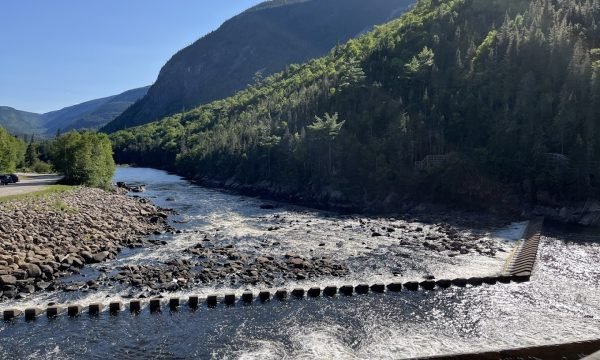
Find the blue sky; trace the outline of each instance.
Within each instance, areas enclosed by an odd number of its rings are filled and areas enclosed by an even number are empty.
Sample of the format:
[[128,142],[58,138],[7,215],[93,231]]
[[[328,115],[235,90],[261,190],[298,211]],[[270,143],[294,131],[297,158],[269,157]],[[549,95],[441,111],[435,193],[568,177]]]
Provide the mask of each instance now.
[[209,32],[214,30],[227,19],[262,1],[258,0],[98,0],[94,1],[70,0],[1,0],[0,8],[0,105],[10,106],[21,110],[36,112],[46,112],[101,97],[117,94],[123,91],[153,83],[160,69],[173,54]]

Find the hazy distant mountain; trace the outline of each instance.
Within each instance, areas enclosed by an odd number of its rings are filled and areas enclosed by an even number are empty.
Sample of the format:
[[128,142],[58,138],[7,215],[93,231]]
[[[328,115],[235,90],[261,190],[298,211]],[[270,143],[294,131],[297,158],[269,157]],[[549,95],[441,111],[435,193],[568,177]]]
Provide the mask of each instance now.
[[0,106],[0,126],[6,129],[10,133],[17,135],[36,133],[40,133],[39,125],[40,115],[38,114],[19,110],[6,106]]
[[73,129],[96,129],[103,126],[117,117],[135,102],[141,98],[147,93],[149,86],[127,91],[121,94],[100,99],[93,100],[41,115],[41,124],[48,134],[54,134],[57,130],[66,131]]
[[0,126],[6,129],[9,133],[17,135],[36,133],[40,132],[39,124],[40,116],[39,114],[19,110],[6,106],[0,106]]
[[104,125],[113,120],[134,103],[145,95],[149,88],[148,86],[127,91],[120,94],[99,99],[88,101],[80,104],[43,114],[34,113],[17,110],[13,108],[4,106],[0,106],[0,126],[6,128],[10,133],[18,135],[24,135],[35,134],[43,136],[51,136],[55,134],[57,130],[66,131],[74,129],[96,129]]
[[147,95],[101,130],[109,132],[154,121],[176,112],[218,99],[225,98],[253,83],[257,72],[267,75],[283,70],[286,65],[303,62],[308,59],[324,55],[336,45],[370,29],[375,25],[386,22],[406,10],[415,0],[279,0],[262,3],[227,21],[218,29],[175,54],[163,67],[156,82],[150,89]]

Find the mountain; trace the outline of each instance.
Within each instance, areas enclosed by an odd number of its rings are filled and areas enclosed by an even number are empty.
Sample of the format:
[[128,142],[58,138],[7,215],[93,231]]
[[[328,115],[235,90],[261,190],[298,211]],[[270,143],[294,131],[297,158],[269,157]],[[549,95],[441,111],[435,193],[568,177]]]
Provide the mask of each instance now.
[[97,129],[113,120],[120,115],[124,111],[147,93],[149,86],[127,91],[121,94],[99,99],[93,100],[51,112],[42,115],[40,120],[42,126],[48,134],[54,134],[57,130],[66,131],[73,129]]
[[600,197],[600,26],[600,0],[420,0],[409,13],[331,51],[327,56],[287,69],[231,97],[139,127],[111,135],[117,162],[160,167],[200,181],[325,205],[352,204],[362,209],[399,210],[422,201],[443,201],[447,203],[515,211],[540,203],[560,208],[563,203]]
[[304,0],[300,1],[268,1],[252,8],[227,21],[218,29],[175,54],[163,67],[156,81],[146,96],[105,127],[103,131],[109,132],[154,121],[171,114],[229,96],[266,76],[282,70],[289,64],[300,63],[312,58],[324,55],[334,46],[371,29],[375,25],[392,19],[408,8],[415,0]]
[[16,135],[28,135],[33,132],[36,133],[40,131],[39,114],[22,111],[6,106],[0,106],[0,126],[6,129],[10,133]]
[[113,120],[124,111],[147,93],[149,86],[126,91],[120,94],[90,101],[43,114],[32,113],[18,110],[4,106],[0,106],[0,125],[13,134],[20,135],[27,135],[36,134],[42,136],[52,136],[59,130],[63,132],[75,129],[97,129]]

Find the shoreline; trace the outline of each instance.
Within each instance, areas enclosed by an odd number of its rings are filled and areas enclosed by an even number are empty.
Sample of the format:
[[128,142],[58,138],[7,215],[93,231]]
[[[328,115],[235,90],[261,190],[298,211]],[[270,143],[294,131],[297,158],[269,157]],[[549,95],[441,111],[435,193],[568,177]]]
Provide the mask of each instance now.
[[342,214],[356,214],[368,216],[418,216],[423,214],[458,213],[466,214],[471,213],[484,213],[489,216],[504,218],[510,218],[514,221],[521,221],[541,216],[551,221],[567,225],[573,225],[594,228],[600,228],[600,201],[592,200],[581,202],[554,204],[537,204],[533,206],[525,206],[518,212],[511,210],[499,208],[476,208],[457,205],[453,206],[443,203],[421,202],[414,200],[407,200],[400,206],[392,206],[374,207],[370,204],[360,204],[348,202],[332,202],[314,197],[306,197],[298,193],[294,194],[283,191],[274,191],[268,188],[261,188],[256,185],[248,185],[225,181],[205,178],[190,178],[169,170],[164,170],[169,173],[180,176],[194,184],[209,188],[228,191],[239,195],[257,197],[261,199],[287,203],[321,210],[338,212]]
[[[79,273],[86,264],[100,263],[116,257],[125,247],[133,248],[145,246],[147,235],[171,230],[166,221],[167,214],[147,200],[127,196],[121,191],[108,192],[103,190],[82,187],[62,192],[8,201],[0,203],[0,233],[9,234],[0,241],[0,301],[18,299],[37,292],[56,290],[66,287],[57,280]],[[89,281],[83,285],[92,290],[96,284]]]
[[[344,278],[350,270],[345,263],[334,259],[341,245],[336,241],[330,243],[325,238],[315,240],[313,246],[315,253],[307,249],[291,251],[278,241],[254,244],[254,250],[232,247],[228,238],[222,238],[213,233],[191,229],[170,229],[170,233],[196,233],[197,241],[191,242],[181,249],[180,257],[171,258],[154,263],[120,263],[116,266],[100,264],[85,269],[93,269],[93,277],[86,271],[82,271],[80,276],[69,276],[78,274],[84,265],[99,263],[115,258],[122,248],[151,248],[155,246],[171,246],[168,241],[147,239],[146,237],[169,228],[166,224],[166,214],[156,216],[155,212],[161,210],[144,197],[124,196],[125,190],[119,188],[120,196],[92,189],[83,190],[96,192],[99,197],[85,206],[91,208],[112,202],[102,199],[107,196],[115,196],[134,207],[147,206],[142,222],[146,230],[135,235],[132,241],[124,239],[111,250],[107,249],[77,249],[68,267],[61,264],[66,254],[53,257],[58,266],[59,278],[70,277],[59,283],[44,288],[46,281],[42,281],[42,286],[14,282],[13,286],[24,285],[34,285],[34,291],[49,290],[58,290],[62,292],[99,291],[107,289],[120,289],[127,297],[145,297],[185,290],[198,285],[277,286],[283,281],[304,282],[324,278]],[[352,220],[358,236],[351,236],[348,247],[356,246],[358,251],[370,253],[374,244],[395,244],[393,250],[401,257],[411,257],[410,250],[429,253],[441,259],[447,259],[475,254],[484,262],[503,256],[506,251],[499,242],[478,232],[463,232],[468,228],[479,229],[500,227],[512,222],[494,215],[438,211],[431,213],[426,211],[418,216],[410,215],[384,220],[373,217],[351,216],[342,216],[347,222]],[[263,222],[265,235],[279,231],[289,231],[301,224],[303,228],[310,229],[311,219],[299,217],[284,218],[269,212]],[[399,265],[395,268],[394,278],[408,271]],[[94,259],[96,252],[108,252],[103,259]],[[32,293],[27,287],[21,296]],[[76,247],[85,240],[75,239]],[[261,206],[272,206],[276,209],[280,205],[265,204]],[[343,226],[334,221],[333,228]],[[104,207],[104,212],[112,211],[110,207]],[[9,286],[9,295],[16,295],[10,292],[15,289]],[[418,278],[432,275],[423,273]],[[70,212],[68,206],[63,211]]]
[[[261,187],[257,184],[243,184],[229,180],[219,180],[206,177],[192,177],[179,173],[173,169],[167,169],[140,165],[117,165],[121,167],[129,167],[150,168],[165,171],[170,174],[179,176],[193,184],[212,189],[229,192],[233,194],[258,198],[265,201],[275,201],[320,210],[337,212],[341,214],[350,215],[354,214],[369,216],[416,216],[433,213],[485,213],[486,215],[503,218],[510,218],[514,221],[522,221],[541,216],[548,220],[566,225],[577,225],[592,228],[600,228],[600,201],[590,199],[585,202],[551,203],[546,204],[524,205],[517,209],[510,209],[500,206],[496,208],[462,206],[455,204],[439,203],[407,199],[400,205],[391,205],[387,203],[382,206],[375,206],[371,203],[354,203],[350,201],[332,201],[326,196],[308,196],[298,191],[294,192],[279,186],[277,190],[272,186],[267,186],[266,182]],[[399,194],[394,194],[394,199]]]

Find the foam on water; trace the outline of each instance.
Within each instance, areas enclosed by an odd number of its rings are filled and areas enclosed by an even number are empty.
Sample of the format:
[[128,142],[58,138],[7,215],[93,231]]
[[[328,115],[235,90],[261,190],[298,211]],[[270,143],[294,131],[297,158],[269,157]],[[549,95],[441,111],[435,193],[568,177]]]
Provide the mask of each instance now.
[[[353,320],[359,319],[361,325],[350,327],[340,327],[339,323],[346,323],[347,319],[328,318],[321,323],[307,327],[305,321],[300,320],[290,328],[288,338],[294,343],[286,347],[285,357],[292,359],[301,359],[313,356],[319,358],[352,359],[372,358],[383,359],[398,359],[423,356],[493,350],[597,339],[600,335],[600,292],[599,271],[595,265],[600,259],[600,242],[589,244],[566,243],[556,238],[543,238],[543,253],[531,283],[452,290],[430,294],[417,299],[409,299],[416,294],[401,294],[400,298],[407,296],[399,305],[395,298],[388,302],[389,307],[377,302],[372,302],[355,313],[347,307],[345,316],[356,316]],[[260,358],[256,354],[269,356],[269,349],[277,349],[280,354],[283,344],[272,344],[260,339],[256,344],[262,344],[262,348],[244,353],[241,358]],[[348,336],[348,332],[358,332],[359,340],[344,341]]]
[[[263,285],[253,286],[198,285],[189,291],[174,293],[162,293],[166,297],[234,293],[239,295],[246,290],[257,292],[263,290],[274,290],[283,286],[287,289],[334,285],[338,286],[422,280],[424,275],[432,275],[438,278],[451,278],[494,275],[501,271],[515,244],[525,229],[527,222],[515,223],[499,229],[492,229],[479,235],[482,241],[492,240],[500,250],[494,257],[471,254],[450,258],[447,254],[425,249],[419,241],[413,241],[407,246],[401,246],[400,241],[413,234],[404,229],[421,228],[424,235],[434,231],[435,225],[406,221],[394,218],[370,218],[353,215],[345,215],[271,202],[276,209],[260,209],[264,201],[194,186],[177,176],[153,169],[119,168],[114,181],[146,183],[147,193],[140,194],[163,207],[171,207],[179,212],[174,218],[186,223],[173,225],[186,232],[180,234],[153,236],[169,243],[165,246],[156,246],[126,251],[116,259],[87,267],[87,273],[102,268],[115,269],[126,265],[155,264],[172,259],[192,258],[185,250],[201,242],[208,234],[215,246],[234,245],[237,250],[252,255],[272,255],[278,257],[291,253],[308,258],[315,256],[329,256],[335,261],[346,264],[351,272],[347,276],[291,281],[270,288]],[[116,287],[93,292],[60,292],[36,294],[25,299],[3,303],[2,308],[12,307],[21,309],[34,306],[42,306],[51,302],[88,304],[94,302],[127,301],[122,297],[129,293],[128,289]],[[384,236],[372,237],[372,231],[382,231]],[[461,231],[465,235],[478,230],[465,228]],[[389,227],[397,229],[392,234],[381,230]],[[90,277],[82,277],[83,282]]]
[[[541,250],[531,282],[438,291],[405,292],[346,297],[280,301],[227,308],[221,304],[215,309],[201,308],[193,313],[184,306],[179,312],[150,315],[148,309],[133,317],[126,311],[114,318],[104,312],[97,318],[83,316],[78,319],[63,317],[53,320],[41,318],[32,323],[0,323],[0,358],[71,358],[132,359],[141,357],[239,359],[362,359],[367,358],[392,359],[588,340],[600,337],[600,236],[596,234],[581,236],[574,233],[557,231],[542,237]],[[464,277],[488,275],[500,271],[526,224],[518,223],[484,234],[505,250],[494,257],[471,254],[452,258],[417,247],[399,248],[395,236],[370,237],[370,228],[360,229],[360,216],[342,216],[296,207],[280,206],[274,210],[259,209],[260,201],[191,186],[177,177],[153,170],[131,169],[119,172],[123,181],[137,181],[140,174],[150,179],[146,195],[162,207],[175,207],[180,213],[177,218],[190,221],[179,228],[202,231],[168,237],[169,245],[127,252],[113,262],[94,266],[110,266],[157,261],[182,256],[182,250],[198,242],[207,233],[219,244],[235,243],[242,250],[260,252],[260,242],[280,242],[282,246],[266,248],[282,254],[289,251],[299,254],[330,254],[349,265],[352,274],[344,278],[323,278],[316,281],[320,286],[416,280],[427,274],[443,277]],[[27,299],[8,303],[2,306],[22,308],[52,302],[85,304],[121,300],[126,291],[114,288],[97,292],[38,294]],[[263,288],[215,286],[199,286],[191,290],[165,295],[171,297],[233,293],[240,295],[246,288],[257,292]],[[314,281],[286,282],[285,288],[315,286]],[[276,231],[268,231],[277,221],[291,221],[295,223]],[[367,219],[380,227],[399,221],[395,219]],[[391,270],[400,265],[403,271],[399,278]],[[431,225],[414,223],[409,226],[421,226],[426,230]],[[169,202],[165,198],[173,196],[177,201]],[[310,219],[311,233],[305,229]]]
[[531,282],[430,292],[422,291],[347,297],[298,300],[229,308],[222,306],[212,309],[202,308],[196,312],[185,311],[151,316],[147,311],[134,318],[125,313],[116,317],[104,315],[97,319],[89,319],[85,316],[75,320],[63,317],[54,321],[40,319],[34,323],[0,324],[0,358],[18,357],[25,352],[48,358],[134,358],[139,357],[241,359],[307,359],[311,358],[338,359],[399,359],[421,356],[490,350],[595,339],[600,337],[600,286],[597,281],[599,273],[596,265],[600,259],[600,242],[572,242],[553,237],[543,237],[541,257]]

